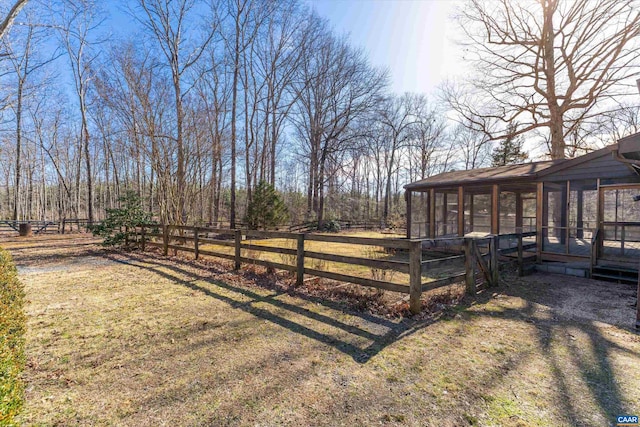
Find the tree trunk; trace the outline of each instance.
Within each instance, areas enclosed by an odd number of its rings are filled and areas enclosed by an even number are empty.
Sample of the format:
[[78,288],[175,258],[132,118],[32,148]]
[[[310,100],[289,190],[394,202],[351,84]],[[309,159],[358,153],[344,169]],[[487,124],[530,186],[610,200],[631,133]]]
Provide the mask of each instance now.
[[18,84],[17,104],[16,111],[16,149],[15,178],[14,203],[12,218],[14,221],[18,220],[18,212],[20,188],[21,168],[21,127],[22,105],[23,81],[21,80]]
[[[565,159],[565,148],[563,124],[563,113],[558,103],[558,98],[556,92],[556,68],[554,50],[554,43],[555,35],[553,23],[553,13],[549,10],[545,10],[542,35],[544,66],[544,70],[547,82],[546,88],[549,111],[551,146],[551,159]],[[550,4],[545,4],[545,9],[554,7]]]
[[235,229],[236,225],[236,132],[237,100],[239,65],[239,59],[240,55],[239,48],[239,34],[240,30],[238,22],[238,18],[236,18],[235,53],[234,51],[234,66],[232,86],[232,99],[231,122],[231,139],[230,143],[231,147],[231,168],[230,209],[230,213],[229,217],[231,229]]

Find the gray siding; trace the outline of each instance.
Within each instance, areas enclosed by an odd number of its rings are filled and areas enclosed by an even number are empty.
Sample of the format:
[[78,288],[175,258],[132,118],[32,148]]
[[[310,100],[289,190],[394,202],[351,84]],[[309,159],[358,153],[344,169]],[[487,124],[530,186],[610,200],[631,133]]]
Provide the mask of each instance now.
[[570,180],[593,179],[598,178],[602,179],[623,178],[629,177],[629,182],[636,182],[638,175],[633,172],[629,165],[615,160],[609,152],[606,155],[545,176],[540,177],[538,181],[559,181]]

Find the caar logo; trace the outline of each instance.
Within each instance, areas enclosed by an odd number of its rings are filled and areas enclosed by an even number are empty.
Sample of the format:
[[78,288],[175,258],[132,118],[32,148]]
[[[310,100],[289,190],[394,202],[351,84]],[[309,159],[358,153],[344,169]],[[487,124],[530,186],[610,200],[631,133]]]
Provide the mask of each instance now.
[[619,427],[623,426],[628,427],[638,427],[640,426],[639,421],[639,417],[634,415],[625,415],[621,416],[617,416],[617,421],[616,426]]

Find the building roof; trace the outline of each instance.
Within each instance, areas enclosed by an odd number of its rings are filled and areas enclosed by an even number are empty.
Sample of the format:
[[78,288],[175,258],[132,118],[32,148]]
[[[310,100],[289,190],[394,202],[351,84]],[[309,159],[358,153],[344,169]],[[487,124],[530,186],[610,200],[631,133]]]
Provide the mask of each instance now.
[[445,172],[428,178],[405,185],[404,189],[413,190],[437,187],[455,186],[463,184],[488,184],[515,180],[532,181],[539,177],[578,166],[586,162],[611,154],[617,148],[617,144],[615,144],[572,159],[542,161],[529,163],[460,171]]
[[554,161],[542,161],[523,164],[510,165],[469,170],[455,171],[441,173],[422,180],[405,185],[404,188],[409,190],[413,189],[465,184],[480,183],[489,183],[497,181],[510,180],[517,178],[535,178],[537,174],[557,164],[567,162],[567,160],[556,160]]
[[628,159],[640,160],[640,132],[632,135],[622,138],[618,141],[618,150],[619,154]]

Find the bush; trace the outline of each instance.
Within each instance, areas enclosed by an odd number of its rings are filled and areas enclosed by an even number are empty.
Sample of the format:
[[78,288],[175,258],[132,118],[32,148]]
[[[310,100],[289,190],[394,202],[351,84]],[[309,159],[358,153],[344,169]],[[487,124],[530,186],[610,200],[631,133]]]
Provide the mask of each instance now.
[[15,266],[9,253],[0,248],[0,425],[15,425],[15,418],[22,408],[24,400],[24,384],[21,378],[21,373],[25,366],[24,343],[24,336],[26,325],[26,318],[23,310],[24,302],[24,288],[18,280]]
[[247,209],[247,213],[245,217],[245,221],[250,229],[265,229],[286,223],[288,216],[288,212],[284,203],[272,185],[264,181],[260,181],[255,191],[252,199]]
[[341,227],[340,223],[336,220],[329,220],[323,222],[322,226],[320,231],[328,232],[337,233],[341,231]]
[[91,230],[95,236],[104,237],[103,246],[115,246],[124,244],[136,233],[136,227],[150,224],[151,214],[144,211],[140,197],[133,191],[128,191],[123,197],[119,198],[122,207],[119,209],[106,209],[107,217],[102,223],[92,226]]

